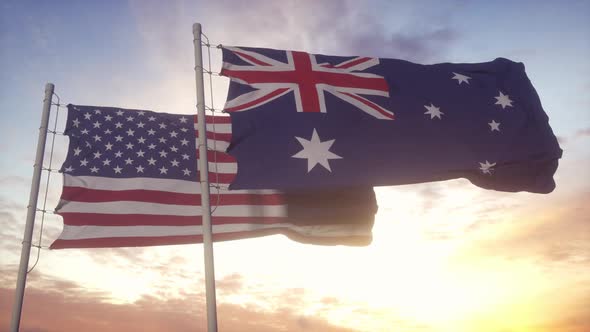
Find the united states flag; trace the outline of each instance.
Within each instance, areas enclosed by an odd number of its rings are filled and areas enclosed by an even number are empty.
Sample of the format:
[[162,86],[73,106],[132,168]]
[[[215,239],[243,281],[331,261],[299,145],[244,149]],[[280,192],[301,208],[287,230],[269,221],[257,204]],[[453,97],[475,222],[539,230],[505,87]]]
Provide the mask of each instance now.
[[[68,154],[61,169],[64,177],[63,191],[56,212],[63,217],[64,227],[58,239],[51,245],[51,249],[164,245],[202,242],[202,214],[200,186],[198,182],[196,116],[106,107],[69,105],[65,133],[70,139]],[[319,244],[365,245],[371,241],[371,231],[376,207],[372,188],[360,188],[354,191],[332,192],[293,192],[289,193],[267,190],[247,191],[226,189],[238,170],[235,159],[224,152],[230,142],[232,130],[229,116],[207,116],[209,175],[211,186],[212,228],[214,241],[239,239],[276,234],[284,234],[297,241]],[[348,201],[356,203],[354,207],[340,206]]]

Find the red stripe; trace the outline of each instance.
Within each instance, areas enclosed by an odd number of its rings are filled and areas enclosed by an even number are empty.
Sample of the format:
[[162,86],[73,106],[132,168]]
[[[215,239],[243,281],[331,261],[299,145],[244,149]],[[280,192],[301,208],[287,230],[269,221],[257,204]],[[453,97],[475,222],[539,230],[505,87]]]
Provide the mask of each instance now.
[[231,112],[235,112],[260,104],[281,94],[290,89],[288,88],[281,88],[267,94],[260,98],[255,100],[248,103],[243,104],[239,106],[231,108],[226,108],[225,111]]
[[[84,202],[99,202],[132,201],[158,203],[163,204],[186,205],[193,205],[197,206],[201,204],[201,194],[187,194],[147,190],[132,190],[116,191],[89,189],[80,187],[64,187],[62,193],[61,199],[69,201]],[[211,203],[217,205],[279,205],[284,204],[283,196],[279,194],[216,194],[215,190],[211,190]],[[196,182],[194,186],[200,186]]]
[[[226,153],[218,151],[207,150],[207,157],[209,162],[230,163],[235,163],[236,159],[232,156]],[[199,151],[197,151],[197,159],[199,156]]]
[[[218,133],[210,131],[207,131],[206,134],[207,139],[217,140],[221,141],[230,142],[231,140],[232,134],[230,133]],[[199,138],[198,131],[195,131],[195,136]]]
[[[65,225],[80,226],[181,226],[202,225],[202,216],[185,216],[163,215],[122,214],[75,213],[59,213],[63,218]],[[286,217],[224,217],[212,215],[212,223],[217,225],[222,224],[273,224],[286,222]]]
[[229,184],[235,179],[236,175],[237,174],[219,173],[209,172],[209,182],[212,184]]
[[[121,247],[151,246],[181,244],[203,243],[203,235],[186,235],[184,236],[141,237],[105,238],[74,240],[57,240],[51,244],[50,249],[81,248],[98,248]],[[293,240],[304,243],[309,243],[319,245],[336,245],[365,246],[371,243],[372,236],[355,236],[323,237],[305,236],[291,230],[282,228],[275,229],[269,229],[218,234],[213,234],[213,241],[224,241],[259,237],[271,235],[282,234]]]
[[340,92],[352,98],[357,100],[366,105],[377,111],[384,116],[391,119],[395,119],[395,118],[394,114],[386,112],[379,106],[375,104],[364,98],[362,98],[353,94],[344,92]]
[[[181,205],[199,205],[201,201],[199,194],[188,194],[149,190],[126,190],[118,191],[89,189],[81,187],[72,187],[64,186],[62,192],[61,199],[69,201],[88,202],[102,202],[125,201],[131,201]],[[195,187],[199,187],[199,183],[195,182]]]
[[[215,124],[213,123],[222,124],[231,124],[231,117],[229,116],[218,116],[206,115],[206,123],[209,124]],[[198,121],[195,121],[195,123],[198,123]]]

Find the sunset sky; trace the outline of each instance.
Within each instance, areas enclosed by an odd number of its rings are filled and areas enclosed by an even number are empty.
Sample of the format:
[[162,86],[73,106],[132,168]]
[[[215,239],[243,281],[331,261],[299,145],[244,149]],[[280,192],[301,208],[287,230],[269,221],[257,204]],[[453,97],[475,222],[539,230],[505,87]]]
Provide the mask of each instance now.
[[[403,59],[424,64],[447,62],[481,62],[503,57],[524,63],[564,153],[555,177],[558,187],[548,195],[486,191],[464,180],[376,188],[379,207],[371,245],[359,248],[304,245],[279,236],[214,244],[219,331],[311,331],[578,332],[590,332],[590,1],[228,1],[4,1],[0,4],[0,315],[0,332],[9,328],[45,84],[52,81],[62,103],[109,106],[189,114],[196,112],[192,24],[199,21],[212,44],[276,48],[337,55],[363,55]],[[140,248],[41,250],[39,262],[28,278],[21,329],[28,332],[115,331],[206,331],[203,247],[197,244]],[[45,216],[41,246],[46,247],[59,236],[62,226],[61,216]],[[61,176],[53,173],[48,189],[47,210],[56,207],[61,190]],[[214,77],[212,103],[220,109],[226,97],[228,80]],[[56,138],[53,168],[59,168],[67,147],[67,138]],[[211,48],[212,70],[220,71],[221,51]],[[34,239],[38,244],[41,218],[37,219]],[[31,265],[38,251],[32,250]]]

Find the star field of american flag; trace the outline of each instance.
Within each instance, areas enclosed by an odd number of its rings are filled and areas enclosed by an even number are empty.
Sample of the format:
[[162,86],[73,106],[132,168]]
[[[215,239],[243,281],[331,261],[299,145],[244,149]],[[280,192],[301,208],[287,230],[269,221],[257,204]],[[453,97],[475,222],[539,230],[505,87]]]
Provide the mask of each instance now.
[[138,177],[192,180],[197,181],[196,138],[194,127],[194,116],[121,109],[121,108],[69,105],[70,110],[65,131],[70,140],[70,147],[67,158],[62,167],[61,172],[77,176],[98,176],[116,178],[129,178]]

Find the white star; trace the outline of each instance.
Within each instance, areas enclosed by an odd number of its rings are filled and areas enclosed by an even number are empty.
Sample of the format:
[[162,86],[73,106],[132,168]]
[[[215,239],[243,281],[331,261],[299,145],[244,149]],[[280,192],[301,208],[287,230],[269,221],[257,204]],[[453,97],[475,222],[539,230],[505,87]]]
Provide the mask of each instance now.
[[189,176],[191,172],[191,171],[186,168],[183,170],[182,170],[184,174],[184,175]]
[[164,167],[162,167],[158,170],[160,170],[160,174],[167,174],[168,169]]
[[114,168],[112,169],[116,172],[114,173],[118,173],[120,174],[122,169],[123,168],[121,168],[118,166],[117,166]]
[[186,154],[184,154],[182,155],[183,159],[184,160],[189,160],[190,156]]
[[441,119],[441,115],[444,115],[444,113],[440,111],[440,108],[435,106],[431,103],[431,105],[430,106],[424,105],[424,107],[428,110],[423,114],[428,114],[430,115],[430,119],[434,119],[436,117],[440,119]]
[[149,165],[155,165],[156,161],[155,159],[151,158],[147,160]]
[[94,159],[96,159],[100,158],[102,154],[98,151],[97,150],[94,154]]
[[186,128],[181,128],[180,130],[183,132],[187,132],[189,130]]
[[171,132],[170,133],[170,137],[176,138],[178,134],[177,132],[173,131]]
[[73,170],[74,169],[70,166],[67,167],[63,170],[66,172],[72,172]]
[[142,144],[145,143],[146,139],[142,137],[141,136],[138,140],[138,143]]
[[96,128],[100,128],[101,124],[99,121],[95,121],[97,122],[93,123],[93,127]]
[[151,121],[155,121],[157,119],[153,116],[151,116],[147,118],[149,119],[147,120]]
[[90,132],[86,129],[84,129],[80,132],[83,134],[87,134]]
[[136,152],[138,157],[144,157],[145,152],[141,150],[140,150]]
[[138,115],[142,116],[146,113],[144,111],[140,111],[139,110]]
[[168,126],[164,123],[160,123],[159,125],[160,129],[164,129]]
[[123,138],[122,136],[118,135],[116,136],[115,137],[116,141],[121,142]]
[[89,170],[93,173],[96,173],[100,170],[98,168],[94,166],[95,167],[93,167]]
[[173,146],[169,149],[173,152],[177,152],[178,150],[178,148],[174,146]]
[[93,137],[95,141],[101,141],[101,136],[97,135],[96,135]]
[[128,157],[125,161],[126,165],[131,165],[133,162],[133,160],[129,158]]
[[134,120],[134,117],[130,116],[129,116],[125,119],[129,122]]
[[107,135],[108,135],[112,133],[113,132],[109,129],[107,129],[103,132]]
[[111,144],[110,142],[106,144],[105,147],[106,150],[112,150],[113,144]]
[[117,129],[121,129],[123,125],[122,123],[118,122],[116,124],[115,122],[115,126]]
[[136,169],[138,173],[143,173],[144,169],[144,166],[143,168],[140,164],[140,166],[137,166]]
[[129,143],[125,145],[127,148],[128,149],[133,149],[134,145],[131,143]]
[[127,136],[133,136],[134,135],[134,131],[131,129],[127,129],[129,130],[125,132],[129,135]]
[[75,127],[79,127],[80,121],[76,118],[77,119],[73,120],[73,126]]
[[181,123],[186,123],[187,122],[187,118],[185,118],[184,116],[179,119]]
[[480,164],[480,168],[479,168],[482,172],[484,174],[491,174],[491,171],[493,171],[493,167],[497,164],[495,163],[488,163],[490,162],[486,160],[485,163],[478,163]]
[[91,114],[87,112],[87,113],[84,114],[84,118],[87,120],[90,120],[91,116]]
[[155,149],[156,145],[155,146],[152,142],[152,144],[148,145],[148,149]]
[[145,124],[143,122],[139,122],[138,124],[137,122],[137,127],[140,128],[144,128]]
[[167,152],[163,150],[159,152],[160,156],[160,157],[164,158],[167,157]]
[[78,148],[76,148],[72,151],[74,151],[74,156],[78,156],[81,152],[82,151],[81,149],[77,147]]
[[179,166],[179,162],[175,159],[176,160],[171,161],[172,166],[177,166],[175,167]]
[[101,111],[98,109],[96,109],[94,110],[95,114],[101,114]]
[[293,158],[308,159],[308,173],[318,164],[322,165],[326,169],[331,172],[331,169],[329,163],[329,159],[340,159],[343,158],[329,151],[330,148],[335,141],[335,139],[327,141],[321,142],[318,134],[315,127],[310,141],[300,137],[295,137],[303,147],[303,150],[292,156]]
[[119,116],[122,116],[124,112],[120,110],[115,113]]
[[110,165],[111,160],[107,158],[107,159],[104,160],[103,163],[104,166]]
[[492,122],[488,123],[489,127],[490,125],[491,131],[500,131],[499,127],[501,123],[498,123],[494,121],[496,120],[492,120]]
[[85,145],[86,147],[91,148],[92,147],[90,143],[87,141],[86,140]]
[[183,146],[186,145],[188,145],[189,141],[185,139],[184,139],[180,141]]
[[119,158],[120,156],[121,158],[123,153],[121,151],[117,151],[115,154],[115,157]]
[[159,142],[162,143],[166,143],[167,139],[163,137],[161,137],[160,139],[159,137]]
[[467,80],[471,79],[471,77],[457,73],[453,72],[454,76],[451,78],[457,80],[459,85],[464,82],[468,84],[469,84],[469,81]]
[[495,97],[497,100],[495,104],[501,105],[503,109],[508,106],[511,107],[513,106],[512,103],[514,101],[510,100],[509,95],[504,95],[500,90],[499,95],[500,96]]
[[154,135],[155,133],[156,132],[152,129],[151,129],[147,131],[148,133],[148,135]]
[[80,161],[80,166],[87,166],[88,162],[88,160],[86,159],[84,159]]
[[111,121],[112,120],[112,116],[108,115],[105,116],[105,121]]

